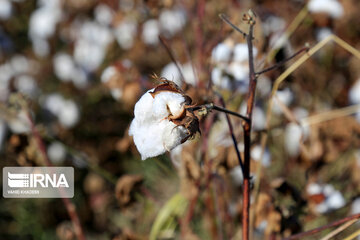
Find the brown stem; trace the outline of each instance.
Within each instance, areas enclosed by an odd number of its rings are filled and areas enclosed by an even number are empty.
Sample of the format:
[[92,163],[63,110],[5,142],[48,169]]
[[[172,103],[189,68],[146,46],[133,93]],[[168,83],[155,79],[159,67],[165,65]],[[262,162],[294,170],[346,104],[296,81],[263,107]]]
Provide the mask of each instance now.
[[310,230],[305,232],[299,233],[283,239],[284,240],[290,240],[303,238],[303,237],[315,234],[327,229],[333,227],[340,225],[351,220],[360,218],[360,213],[358,214],[352,215],[336,221],[326,225]]
[[222,112],[238,117],[248,122],[250,120],[247,117],[240,114],[219,106],[214,105],[213,103],[209,103],[209,104],[200,105],[192,107],[193,106],[185,108],[189,110],[196,111],[201,110],[205,108],[206,109],[211,110],[213,109]]
[[257,79],[254,69],[253,44],[252,42],[253,38],[253,32],[255,20],[253,15],[251,11],[247,16],[249,24],[249,33],[246,37],[248,47],[249,61],[249,82],[250,80],[247,102],[247,109],[246,116],[249,121],[243,121],[244,137],[244,171],[243,194],[243,199],[242,230],[242,240],[249,240],[249,224],[250,196],[250,158],[251,136],[251,129],[252,115],[254,104]]
[[[62,200],[70,217],[72,223],[74,228],[74,230],[78,240],[86,240],[79,218],[77,214],[75,205],[67,198],[62,197]],[[28,112],[27,111],[27,116],[30,123],[31,129],[31,131],[37,143],[39,149],[45,161],[45,165],[49,167],[53,166],[50,160],[49,159],[47,154],[45,145],[38,131],[37,130],[33,120],[30,113]],[[61,196],[62,195],[62,191],[59,191]]]
[[229,25],[235,30],[242,34],[245,39],[247,36],[247,34],[236,26],[229,20],[225,14],[219,14],[219,17],[225,22]]

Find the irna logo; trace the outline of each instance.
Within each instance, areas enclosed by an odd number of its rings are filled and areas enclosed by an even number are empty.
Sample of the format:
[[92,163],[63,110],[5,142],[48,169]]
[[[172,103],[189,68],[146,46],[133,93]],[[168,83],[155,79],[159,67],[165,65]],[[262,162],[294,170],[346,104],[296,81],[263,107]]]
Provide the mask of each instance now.
[[49,174],[45,173],[45,174],[41,173],[27,174],[12,173],[8,172],[8,186],[12,188],[34,188],[41,187],[46,188],[50,186],[55,188],[64,187],[69,188],[69,185],[64,174]]

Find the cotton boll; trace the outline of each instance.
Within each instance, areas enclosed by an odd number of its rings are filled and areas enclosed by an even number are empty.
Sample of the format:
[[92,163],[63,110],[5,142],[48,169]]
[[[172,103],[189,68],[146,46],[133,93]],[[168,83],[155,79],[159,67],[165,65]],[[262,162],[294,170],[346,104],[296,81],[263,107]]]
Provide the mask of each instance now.
[[310,12],[317,13],[326,13],[330,15],[331,17],[336,18],[340,18],[343,14],[344,10],[342,4],[340,3],[336,0],[311,0],[308,4],[308,8]]
[[110,92],[112,96],[115,100],[118,100],[122,98],[123,94],[123,93],[122,89],[116,88],[115,89],[111,89]]
[[356,198],[353,202],[351,206],[351,214],[356,214],[360,213],[360,197]]
[[254,130],[259,131],[265,129],[266,123],[266,117],[264,112],[261,108],[257,107],[256,106],[253,110],[252,127],[253,125]]
[[159,20],[161,30],[163,31],[165,35],[172,36],[174,35],[182,29],[186,22],[186,18],[185,14],[182,10],[178,9],[171,10],[167,9],[165,9],[160,13]]
[[58,116],[60,113],[63,106],[64,99],[63,98],[60,94],[55,93],[47,96],[46,96],[42,102],[42,106],[51,113],[56,116]]
[[274,101],[272,110],[275,114],[279,114],[282,113],[282,110],[280,106],[279,105],[278,101],[279,101],[286,106],[289,106],[293,99],[293,95],[292,91],[288,88],[282,90],[278,90],[276,93],[277,100],[275,97],[273,100]]
[[79,89],[83,89],[87,87],[88,87],[89,83],[88,79],[87,74],[83,69],[77,67],[73,69],[72,76],[72,81],[77,88]]
[[65,82],[71,81],[72,76],[75,66],[75,64],[72,57],[69,55],[65,53],[59,53],[55,55],[53,59],[53,64],[55,75],[61,80]]
[[154,19],[151,19],[147,21],[143,24],[142,38],[145,43],[149,45],[154,45],[158,44],[159,40],[160,30],[158,21]]
[[230,175],[233,181],[236,186],[241,186],[243,183],[243,174],[240,166],[238,166],[234,167],[230,172]]
[[211,55],[212,61],[214,61],[216,63],[227,62],[230,60],[232,52],[232,47],[229,45],[231,44],[223,43],[219,43],[212,51]]
[[300,149],[300,144],[303,133],[302,129],[298,124],[294,123],[290,123],[286,125],[284,139],[285,149],[286,151],[291,157],[295,157],[299,155]]
[[262,24],[264,35],[268,36],[273,33],[275,32],[279,32],[284,30],[286,26],[286,21],[283,19],[275,16],[271,16],[267,18],[266,19]]
[[28,75],[22,75],[17,77],[16,76],[14,83],[15,86],[18,91],[29,96],[29,97],[33,97],[37,95],[38,89],[36,82],[34,78]]
[[260,96],[265,97],[269,95],[271,91],[272,85],[271,80],[265,76],[261,76],[258,78],[257,87],[257,91],[259,92]]
[[56,8],[48,7],[40,7],[33,12],[30,17],[29,28],[29,33],[31,37],[46,39],[53,35],[55,33],[56,27],[57,22],[61,19],[61,13],[60,9]]
[[57,164],[62,164],[66,157],[66,150],[63,144],[59,142],[53,142],[48,146],[47,151],[48,156],[52,163]]
[[315,211],[321,214],[323,214],[329,212],[329,207],[328,205],[325,201],[321,203],[317,205],[316,204]]
[[211,73],[211,75],[212,83],[217,86],[224,89],[231,89],[231,81],[229,77],[225,75],[224,76],[224,72],[221,68],[217,67],[214,67]]
[[0,0],[0,19],[5,20],[9,19],[11,17],[12,13],[12,6],[10,1],[8,0]]
[[360,79],[358,79],[351,88],[349,92],[349,100],[351,104],[360,104]]
[[321,193],[322,191],[322,187],[317,183],[311,183],[307,186],[306,190],[309,196],[310,195],[316,195]]
[[[247,44],[243,43],[238,43],[240,44],[236,44],[234,48],[233,59],[233,61],[238,62],[240,62],[247,61],[249,56],[249,52]],[[254,46],[253,51],[253,55],[255,58],[257,54],[257,50]]]
[[172,116],[179,116],[184,110],[184,105],[185,100],[183,96],[177,93],[171,92],[163,92],[161,93],[156,95],[156,96],[153,103],[153,115],[155,115],[160,118],[164,118],[168,116],[169,116],[169,112]]
[[16,74],[14,70],[9,63],[4,63],[6,64],[0,65],[0,83],[1,85],[5,85],[7,86],[11,78]]
[[325,184],[327,185],[323,186],[323,190],[322,190],[325,195],[325,196],[329,196],[336,192],[335,188],[331,185],[329,184]]
[[328,196],[326,200],[326,204],[327,204],[329,209],[335,210],[341,208],[346,204],[345,200],[343,196],[339,191],[334,191],[336,192],[330,193],[332,194]]
[[32,40],[33,50],[36,55],[40,57],[44,57],[49,55],[50,51],[50,47],[48,41],[44,39],[39,37],[32,37],[31,40]]
[[110,66],[106,68],[102,73],[101,77],[101,81],[102,83],[106,83],[109,82],[112,77],[116,74],[117,74],[118,71],[117,71],[116,67],[112,66]]
[[244,82],[248,81],[249,77],[249,71],[248,66],[237,62],[233,62],[228,66],[227,71],[228,73],[234,77],[236,81],[240,82]]
[[105,55],[105,48],[97,44],[91,43],[90,41],[83,39],[81,39],[75,43],[74,58],[76,62],[77,63],[84,68],[89,71],[93,71],[95,70],[99,67],[103,60]]
[[194,86],[196,86],[196,82],[197,78],[196,78],[194,70],[192,64],[189,62],[182,66],[182,70],[186,83],[190,84]]
[[175,63],[172,62],[168,64],[162,69],[161,76],[167,79],[169,79],[176,83],[179,87],[180,86],[182,85],[181,76],[179,71]]
[[108,5],[104,4],[100,4],[98,5],[97,5],[94,11],[94,13],[96,21],[104,25],[110,25],[112,21],[114,16],[114,12],[113,11]]
[[135,117],[130,126],[129,135],[133,136],[134,142],[143,159],[157,156],[171,150],[180,144],[181,144],[182,140],[186,138],[188,134],[186,130],[183,126],[178,126],[166,118],[171,115],[176,116],[182,111],[185,99],[181,94],[173,92],[158,92],[154,97],[149,93],[154,91],[154,88],[145,93],[135,105],[134,113]]
[[[251,158],[255,160],[256,161],[260,161],[261,156],[262,148],[260,145],[255,145],[251,150]],[[266,149],[265,149],[262,160],[261,161],[262,165],[266,167],[269,167],[271,163],[271,157],[269,151]]]
[[16,55],[12,57],[10,61],[10,64],[15,74],[22,74],[27,72],[30,71],[30,64],[28,60],[25,56],[21,55]]
[[332,30],[329,28],[319,28],[318,30],[317,28],[316,34],[316,38],[319,43],[321,41],[333,34]]
[[114,31],[115,36],[118,43],[123,49],[130,49],[133,45],[134,40],[137,30],[137,24],[135,21],[129,20],[124,20],[124,21],[117,25]]
[[74,126],[78,122],[80,117],[79,110],[76,104],[71,100],[65,100],[62,104],[62,105],[61,109],[58,115],[58,117],[60,124],[66,128],[70,128]]

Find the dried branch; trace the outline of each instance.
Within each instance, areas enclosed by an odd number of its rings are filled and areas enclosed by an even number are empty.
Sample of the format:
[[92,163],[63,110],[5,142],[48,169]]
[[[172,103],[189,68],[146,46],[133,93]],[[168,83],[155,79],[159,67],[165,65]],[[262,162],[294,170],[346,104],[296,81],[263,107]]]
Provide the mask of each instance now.
[[229,20],[225,14],[219,14],[219,16],[222,20],[228,24],[235,30],[242,34],[244,38],[246,38],[248,34],[247,34],[237,27]]
[[289,240],[298,239],[315,234],[325,230],[342,224],[352,220],[355,219],[359,219],[360,217],[360,213],[358,214],[357,214],[347,217],[344,218],[331,223],[314,229],[304,232],[293,235],[289,237],[282,239],[285,240]]

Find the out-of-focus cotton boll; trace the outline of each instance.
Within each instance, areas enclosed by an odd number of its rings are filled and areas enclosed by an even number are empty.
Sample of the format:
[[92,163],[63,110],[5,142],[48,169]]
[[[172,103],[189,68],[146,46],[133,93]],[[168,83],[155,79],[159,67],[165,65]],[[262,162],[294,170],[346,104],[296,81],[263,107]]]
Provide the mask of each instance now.
[[9,19],[11,17],[12,13],[12,6],[10,1],[8,0],[0,0],[0,19],[5,20]]
[[232,62],[228,67],[227,72],[233,76],[234,76],[235,80],[239,82],[244,82],[248,80],[249,78],[249,70],[248,65],[245,65],[238,62]]
[[117,71],[115,67],[114,66],[110,66],[106,68],[103,72],[101,76],[101,81],[102,83],[106,83],[109,82],[112,77],[116,74],[117,74]]
[[57,117],[61,125],[66,128],[70,128],[74,126],[79,120],[80,116],[79,109],[75,102],[71,100],[67,100],[63,98],[60,94],[52,94],[45,97],[42,101],[42,106],[56,117]]
[[87,87],[89,84],[88,77],[86,71],[81,68],[74,68],[72,76],[72,80],[74,85],[79,89],[83,89]]
[[76,125],[79,120],[80,115],[78,107],[72,100],[65,100],[62,105],[61,110],[58,116],[60,124],[66,128],[70,128]]
[[307,188],[306,188],[308,196],[309,195],[316,195],[321,193],[322,189],[322,187],[317,183],[310,183],[311,184],[308,184]]
[[112,22],[114,16],[114,12],[113,11],[108,5],[104,4],[100,4],[98,5],[97,5],[94,11],[95,18],[98,23],[105,25],[110,25]]
[[326,204],[328,205],[329,209],[335,210],[344,207],[346,203],[344,198],[342,194],[338,191],[335,191],[330,194],[326,196],[328,196],[326,200]]
[[85,39],[89,42],[93,44],[105,47],[113,40],[113,37],[111,32],[108,27],[103,26],[95,22],[89,21],[83,24],[80,30],[80,37],[81,39]]
[[234,184],[237,186],[241,186],[243,183],[243,174],[240,166],[238,166],[234,167],[234,168],[230,170],[230,175]]
[[162,69],[161,76],[166,78],[167,79],[171,80],[177,84],[178,86],[182,86],[181,75],[175,63],[172,62],[168,64]]
[[288,123],[285,129],[284,142],[286,151],[291,157],[295,157],[299,155],[300,149],[300,145],[303,134],[302,128],[297,124],[295,123]]
[[61,11],[58,7],[54,8],[44,6],[46,7],[41,7],[35,10],[32,14],[30,18],[29,27],[29,31],[30,37],[35,39],[40,38],[45,40],[54,34],[56,29],[56,24],[60,21],[61,17]]
[[117,25],[114,30],[114,34],[119,45],[124,49],[129,49],[133,46],[135,35],[136,37],[137,29],[137,24],[135,21],[128,19],[125,20]]
[[46,96],[42,102],[42,106],[51,113],[56,116],[58,116],[61,111],[62,105],[64,100],[62,96],[59,94],[56,93]]
[[20,74],[25,73],[29,71],[30,71],[30,63],[28,59],[25,56],[21,55],[16,55],[12,57],[10,61],[10,64],[15,74]]
[[292,91],[288,88],[286,88],[282,90],[278,90],[276,93],[276,98],[273,98],[273,104],[272,111],[276,114],[281,114],[282,112],[282,110],[278,102],[279,101],[286,106],[289,106],[291,103],[293,99],[293,95]]
[[5,138],[7,133],[7,129],[6,124],[4,120],[0,119],[0,153],[3,147]]
[[142,37],[143,41],[147,44],[150,45],[154,45],[158,44],[159,40],[158,35],[159,37],[160,31],[159,24],[157,20],[153,19],[150,19],[143,24]]
[[26,112],[24,111],[20,111],[17,116],[18,117],[9,120],[8,122],[8,126],[13,133],[17,134],[21,134],[30,132],[31,126]]
[[258,108],[260,107],[255,107],[253,110],[253,116],[252,125],[254,129],[255,130],[257,131],[265,129],[266,123],[266,116],[263,110],[264,109]]
[[56,164],[60,164],[63,163],[66,157],[66,150],[63,144],[59,142],[53,142],[48,146],[47,151],[48,156],[52,163]]
[[223,70],[219,67],[214,67],[211,73],[211,76],[212,82],[214,85],[224,89],[230,89],[231,87],[231,81],[229,77],[225,75]]
[[157,156],[171,150],[181,144],[182,140],[187,136],[187,132],[184,127],[175,125],[174,123],[165,118],[170,114],[174,116],[178,114],[183,108],[184,98],[181,94],[172,92],[163,92],[159,93],[153,98],[150,93],[153,89],[145,93],[135,105],[134,113],[135,117],[131,124],[128,135],[133,136],[135,144],[143,160],[148,158]]
[[360,197],[359,197],[355,199],[352,204],[351,209],[351,214],[356,214],[360,213]]
[[94,71],[102,62],[105,55],[105,49],[98,45],[92,43],[86,40],[81,40],[76,42],[75,46],[74,57],[76,62],[83,67],[89,71]]
[[326,27],[317,29],[316,34],[316,38],[319,43],[321,41],[333,34],[332,30],[329,28],[324,28]]
[[360,79],[358,79],[351,88],[349,92],[349,100],[351,104],[360,104]]
[[71,81],[72,76],[75,66],[73,59],[71,56],[65,53],[59,53],[55,55],[53,59],[53,64],[55,75],[61,80],[65,82]]
[[191,63],[189,62],[183,65],[182,66],[182,72],[183,72],[186,83],[190,84],[195,86],[196,85],[197,77],[196,78],[195,73]]
[[213,62],[218,63],[226,62],[230,61],[230,60],[232,53],[232,47],[230,43],[219,43],[212,51],[211,56]]
[[272,85],[271,81],[268,77],[264,76],[260,76],[258,79],[257,86],[257,91],[259,92],[260,96],[265,97],[269,95],[271,91]]
[[44,57],[48,55],[50,51],[50,47],[49,44],[46,39],[45,39],[38,37],[32,37],[32,40],[33,50],[36,55],[40,57]]
[[267,18],[266,19],[263,23],[262,21],[262,26],[264,35],[268,36],[273,33],[275,32],[279,32],[284,30],[286,26],[286,21],[283,19],[275,16],[271,16]]
[[165,9],[160,13],[159,20],[160,24],[160,28],[164,34],[168,36],[172,36],[174,35],[182,29],[186,22],[186,16],[183,10],[177,9],[169,10],[171,9]]
[[16,76],[14,83],[15,86],[18,91],[30,97],[34,97],[37,95],[38,89],[36,82],[34,78],[28,75],[21,75],[17,77]]
[[269,167],[271,163],[271,157],[270,152],[266,149],[265,149],[262,160],[261,160],[261,156],[262,148],[260,145],[255,145],[251,150],[251,158],[255,160],[256,161],[261,161],[262,165],[266,167]]
[[343,14],[344,10],[342,4],[340,3],[336,0],[310,0],[308,4],[308,8],[310,12],[317,13],[326,13],[332,17],[335,18],[340,18]]
[[[237,62],[241,62],[246,61],[248,60],[248,56],[249,52],[248,53],[248,48],[247,44],[243,43],[238,43],[240,44],[236,44],[233,51],[233,61]],[[254,59],[257,55],[257,50],[254,46],[253,51],[253,53]]]

